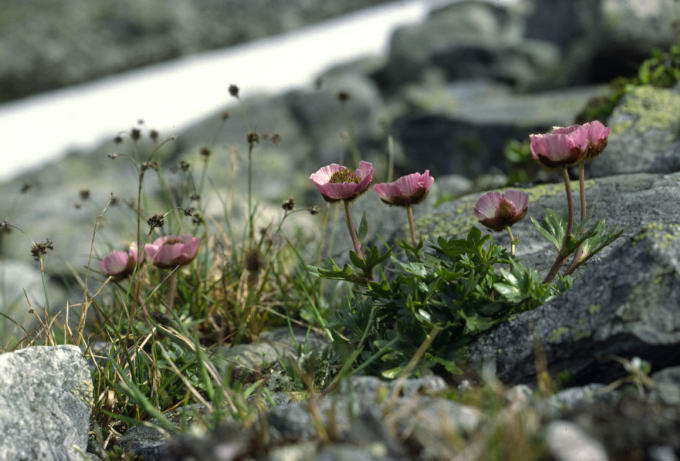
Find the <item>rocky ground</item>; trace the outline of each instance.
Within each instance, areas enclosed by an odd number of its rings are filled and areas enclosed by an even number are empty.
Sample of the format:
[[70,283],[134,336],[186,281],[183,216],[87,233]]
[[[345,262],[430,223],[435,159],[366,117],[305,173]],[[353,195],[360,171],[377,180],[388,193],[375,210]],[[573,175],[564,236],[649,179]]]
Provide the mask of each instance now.
[[[219,362],[236,368],[244,380],[264,379],[270,395],[252,397],[262,410],[256,424],[227,418],[217,431],[171,436],[144,426],[132,428],[121,439],[121,447],[146,459],[393,460],[427,459],[456,460],[508,459],[666,461],[680,459],[680,263],[680,86],[668,89],[641,87],[627,95],[607,122],[612,130],[607,150],[589,166],[588,197],[592,215],[623,231],[621,238],[575,275],[574,286],[565,294],[532,311],[519,314],[469,345],[466,375],[448,383],[436,376],[388,383],[369,376],[354,376],[328,394],[290,392],[282,357],[303,364],[324,353],[328,343],[322,338],[291,337],[287,332],[270,331],[254,344],[217,351]],[[417,210],[419,227],[430,237],[458,234],[475,224],[471,191],[506,185],[508,169],[500,151],[505,141],[572,121],[587,100],[603,91],[597,84],[609,78],[597,63],[618,57],[621,67],[653,44],[668,42],[670,31],[661,17],[628,8],[641,2],[582,1],[578,13],[560,15],[569,25],[558,29],[547,12],[527,7],[521,12],[469,1],[434,12],[427,23],[396,31],[387,59],[364,59],[329,70],[318,88],[297,89],[284,95],[250,100],[233,111],[212,144],[221,122],[219,114],[186,131],[160,155],[166,182],[182,183],[182,172],[169,169],[185,158],[199,171],[202,145],[211,144],[211,178],[217,183],[232,174],[235,188],[242,187],[242,175],[228,167],[230,158],[244,158],[246,129],[255,125],[258,131],[281,134],[281,144],[261,143],[257,150],[256,172],[269,179],[258,190],[260,198],[274,203],[291,195],[311,203],[306,175],[323,163],[349,157],[346,140],[349,136],[365,156],[385,168],[385,131],[392,133],[399,147],[396,158],[398,171],[430,168],[438,183],[431,199]],[[0,458],[76,459],[86,450],[89,421],[88,364],[76,348],[31,348],[0,356],[0,435]],[[73,236],[73,230],[89,236],[95,215],[113,191],[122,202],[105,217],[100,241],[102,248],[126,235],[122,225],[132,214],[123,201],[131,199],[135,176],[121,158],[112,161],[105,155],[127,147],[112,142],[93,153],[78,153],[0,186],[1,195],[17,198],[15,210],[30,202],[31,214],[1,210],[23,228],[54,240],[57,256],[81,264],[88,259],[89,240]],[[399,214],[367,194],[354,205],[372,217],[368,236],[392,239],[404,231]],[[29,247],[16,232],[4,237],[3,255],[27,271],[8,271],[9,286],[41,282],[27,261]],[[552,254],[527,220],[516,225],[521,259],[543,271]],[[562,184],[520,185],[530,196],[530,215],[538,219],[547,208],[561,209]],[[56,258],[49,268],[51,284],[68,291],[64,264]],[[155,199],[144,205],[150,214],[162,199],[160,178],[150,174],[147,189]],[[205,409],[189,407],[174,418],[201,418]],[[436,199],[452,195],[463,197],[435,206]],[[29,452],[24,438],[29,432],[37,451]],[[555,1],[556,8],[569,8],[573,0]],[[335,247],[347,248],[350,242],[340,239]],[[340,90],[350,95],[347,101],[338,100]],[[86,200],[79,192],[85,188],[92,192]],[[502,452],[503,446],[515,446],[513,453]],[[32,188],[20,194],[23,183]]]
[[278,0],[205,0],[198,2],[151,0],[127,0],[110,4],[89,2],[85,0],[68,1],[62,0],[50,2],[37,8],[35,4],[16,0],[9,0],[3,3],[3,14],[0,20],[0,60],[4,63],[0,72],[0,102],[86,81],[111,74],[201,51],[229,46],[281,33],[352,11],[381,3],[386,0],[344,0],[340,2]]

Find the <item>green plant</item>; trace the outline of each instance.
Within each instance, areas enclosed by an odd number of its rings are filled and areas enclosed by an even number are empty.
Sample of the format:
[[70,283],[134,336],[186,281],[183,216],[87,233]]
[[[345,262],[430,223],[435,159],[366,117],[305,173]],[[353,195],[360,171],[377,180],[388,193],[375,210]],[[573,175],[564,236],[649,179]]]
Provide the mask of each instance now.
[[354,258],[341,269],[332,261],[330,269],[315,269],[321,277],[345,280],[355,284],[355,297],[344,305],[337,313],[336,324],[344,334],[346,351],[361,351],[356,357],[360,367],[387,377],[397,377],[421,345],[432,335],[430,347],[424,353],[418,369],[423,370],[437,365],[455,373],[463,347],[476,336],[516,313],[535,308],[561,292],[570,285],[570,278],[559,278],[554,284],[544,284],[536,271],[528,268],[477,228],[472,228],[464,239],[441,239],[422,254],[420,249],[401,244],[407,258],[403,261],[392,256],[387,267],[381,266],[377,277],[372,280],[361,279],[366,264],[376,267],[386,261],[391,251],[380,252],[376,247],[368,247],[366,261]]
[[680,81],[680,43],[676,43],[668,50],[653,50],[650,57],[641,64],[636,75],[628,78],[621,77],[612,81],[607,95],[595,98],[589,102],[582,112],[577,116],[576,123],[581,123],[594,120],[607,121],[623,97],[630,92],[632,88],[643,86],[650,86],[660,88],[671,88]]

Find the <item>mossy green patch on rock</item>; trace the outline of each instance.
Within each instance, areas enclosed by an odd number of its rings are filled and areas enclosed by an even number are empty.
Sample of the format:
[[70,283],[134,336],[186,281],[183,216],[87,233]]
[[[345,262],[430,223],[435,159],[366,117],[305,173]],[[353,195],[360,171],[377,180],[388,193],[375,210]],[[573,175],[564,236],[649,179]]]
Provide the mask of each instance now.
[[417,227],[421,230],[423,238],[427,240],[435,239],[446,236],[456,236],[467,232],[477,221],[473,211],[475,203],[478,197],[474,195],[469,195],[456,200],[456,207],[450,215],[439,213],[432,214],[422,217],[417,220]]
[[680,128],[680,95],[671,90],[655,88],[648,86],[641,86],[630,90],[621,109],[626,114],[632,116],[634,120],[624,120],[613,123],[611,127],[613,133],[618,134],[631,129],[642,132],[652,129],[656,129],[670,132],[669,136],[677,135]]
[[[482,193],[462,197],[455,200],[453,210],[449,213],[433,213],[417,219],[417,226],[424,239],[436,239],[440,237],[448,237],[461,235],[468,232],[471,226],[477,224],[477,219],[474,215],[474,206]],[[564,184],[559,183],[539,185],[528,189],[516,188],[509,188],[497,189],[501,193],[511,189],[516,190],[521,190],[527,193],[529,197],[529,207],[543,198],[556,196],[564,193]],[[586,180],[585,185],[586,189],[590,189],[597,183],[593,180]],[[572,191],[577,191],[579,186],[577,181],[571,181]]]
[[652,240],[655,245],[660,249],[664,250],[669,248],[672,244],[680,239],[680,224],[664,224],[656,222],[652,222],[643,226],[642,230],[632,238],[633,244],[636,244],[643,240],[647,239]]
[[559,327],[552,330],[549,335],[547,339],[548,343],[558,343],[562,341],[569,333],[569,328],[565,327]]
[[588,312],[592,315],[594,315],[600,312],[602,308],[602,306],[598,304],[591,304],[588,308]]

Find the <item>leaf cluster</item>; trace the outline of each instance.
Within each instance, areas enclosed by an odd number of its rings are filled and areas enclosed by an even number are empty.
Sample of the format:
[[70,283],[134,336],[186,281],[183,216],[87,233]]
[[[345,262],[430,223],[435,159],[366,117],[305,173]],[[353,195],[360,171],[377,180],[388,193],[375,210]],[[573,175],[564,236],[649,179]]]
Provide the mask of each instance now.
[[318,270],[319,275],[330,278],[342,279],[355,284],[354,299],[349,300],[336,314],[336,327],[345,333],[347,352],[361,350],[357,358],[362,367],[387,377],[397,377],[422,344],[434,331],[436,336],[420,361],[420,370],[439,366],[455,373],[465,345],[478,335],[517,313],[537,307],[566,289],[570,283],[569,278],[560,278],[555,283],[544,284],[536,271],[526,267],[516,258],[477,228],[472,228],[465,238],[442,238],[424,251],[414,248],[407,248],[403,260],[393,256],[387,261],[390,251],[381,254],[373,247],[367,253],[385,264],[380,267],[379,276],[358,285],[356,275],[363,272],[362,266],[356,268],[354,259],[342,269],[332,262],[330,270]]

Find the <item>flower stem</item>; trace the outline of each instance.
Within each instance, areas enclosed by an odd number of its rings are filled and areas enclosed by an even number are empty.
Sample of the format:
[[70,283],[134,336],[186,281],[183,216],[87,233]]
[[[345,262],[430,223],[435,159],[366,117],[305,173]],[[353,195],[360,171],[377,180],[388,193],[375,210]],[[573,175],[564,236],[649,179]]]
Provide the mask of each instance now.
[[254,239],[254,224],[253,220],[252,199],[252,161],[253,143],[250,143],[248,153],[248,176],[247,180],[248,186],[248,202],[249,236],[251,246],[253,245]]
[[[580,222],[582,226],[587,218],[587,204],[585,190],[585,167],[584,162],[580,162],[579,167],[579,187],[580,209]],[[579,264],[583,254],[582,246],[579,246],[566,273],[569,274],[573,273]]]
[[176,274],[174,270],[170,276],[168,290],[166,294],[166,304],[169,309],[173,309],[176,295],[177,287],[177,283]]
[[140,169],[138,180],[137,203],[137,239],[136,237],[137,245],[137,256],[136,260],[138,265],[141,260],[141,253],[142,249],[141,240],[141,218],[142,214],[141,207],[141,200],[143,188],[144,175],[145,173],[143,169]]
[[511,226],[506,226],[505,229],[509,237],[510,241],[510,246],[511,256],[515,256],[516,252],[516,248],[517,240],[516,241],[510,227]]
[[580,207],[580,219],[582,224],[586,220],[587,214],[587,207],[585,189],[585,165],[583,161],[579,165],[579,185]]
[[358,238],[349,206],[350,206],[349,201],[343,200],[347,224],[348,228],[356,254],[362,259],[365,259],[361,244]]
[[562,245],[555,261],[553,265],[543,281],[545,283],[549,283],[554,279],[562,265],[568,256],[567,251],[568,242],[573,229],[573,203],[570,180],[567,167],[565,166],[562,171],[565,187],[565,191],[567,198],[568,215],[567,218],[567,227]]
[[413,247],[417,247],[418,244],[416,235],[416,228],[413,211],[412,206],[408,205],[406,208],[410,233],[411,242]]

